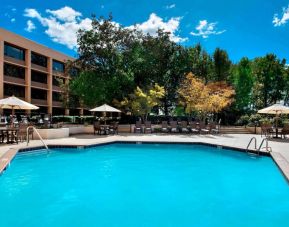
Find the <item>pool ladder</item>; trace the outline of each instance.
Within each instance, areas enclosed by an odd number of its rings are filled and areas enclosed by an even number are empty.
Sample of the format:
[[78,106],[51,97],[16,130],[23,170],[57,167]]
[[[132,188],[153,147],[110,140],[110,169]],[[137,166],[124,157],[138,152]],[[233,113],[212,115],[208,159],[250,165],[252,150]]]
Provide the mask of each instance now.
[[28,126],[26,130],[26,135],[27,147],[29,143],[29,129],[33,129],[36,133],[44,146],[48,153],[49,149],[48,146],[46,144],[39,133],[37,129],[33,126]]
[[[254,142],[254,149],[257,153],[258,155],[260,154],[260,150],[263,148],[266,148],[266,151],[272,152],[272,148],[268,146],[268,139],[266,138],[263,139],[258,149],[257,148],[257,141],[256,137],[252,137],[249,142],[246,149],[246,152],[249,153],[249,148],[252,142]],[[264,143],[265,142],[266,142],[266,146],[264,147],[262,147]]]

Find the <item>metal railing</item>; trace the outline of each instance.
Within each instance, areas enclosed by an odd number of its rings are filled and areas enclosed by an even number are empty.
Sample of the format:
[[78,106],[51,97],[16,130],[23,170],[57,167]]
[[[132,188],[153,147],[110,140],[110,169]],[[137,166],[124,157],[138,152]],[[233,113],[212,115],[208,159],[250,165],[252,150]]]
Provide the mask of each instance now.
[[246,151],[248,154],[249,148],[250,146],[253,141],[254,141],[254,145],[255,149],[254,147],[255,151],[257,148],[257,141],[256,137],[252,137],[249,142],[247,146]]
[[[259,152],[262,148],[266,148],[266,151],[271,152],[272,152],[272,148],[268,146],[268,139],[266,138],[264,138],[261,143],[258,149]],[[262,147],[262,146],[264,142],[266,142],[266,146],[264,147]]]
[[33,126],[28,126],[26,130],[26,135],[27,147],[29,143],[29,129],[33,129],[33,131],[35,131],[42,143],[47,151],[49,151],[49,148],[48,147],[42,138],[37,129]]

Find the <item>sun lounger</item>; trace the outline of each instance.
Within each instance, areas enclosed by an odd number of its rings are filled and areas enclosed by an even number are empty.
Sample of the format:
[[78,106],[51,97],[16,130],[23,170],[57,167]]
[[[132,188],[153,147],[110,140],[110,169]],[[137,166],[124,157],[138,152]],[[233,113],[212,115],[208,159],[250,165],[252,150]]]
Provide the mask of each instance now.
[[188,126],[186,121],[182,121],[181,123],[180,130],[181,128],[181,132],[185,133],[189,133],[189,131]]
[[145,121],[144,133],[148,132],[151,133],[152,133],[152,130],[151,121]]
[[177,121],[171,121],[170,124],[170,132],[174,132],[175,133],[179,132],[178,125],[177,126]]
[[134,131],[136,133],[142,133],[142,128],[141,121],[136,121]]
[[165,133],[169,132],[168,123],[167,121],[162,121],[161,131],[163,132],[167,132]]
[[191,121],[190,123],[189,121],[190,131],[193,133],[197,133],[195,134],[200,133],[200,129],[196,122],[195,121]]

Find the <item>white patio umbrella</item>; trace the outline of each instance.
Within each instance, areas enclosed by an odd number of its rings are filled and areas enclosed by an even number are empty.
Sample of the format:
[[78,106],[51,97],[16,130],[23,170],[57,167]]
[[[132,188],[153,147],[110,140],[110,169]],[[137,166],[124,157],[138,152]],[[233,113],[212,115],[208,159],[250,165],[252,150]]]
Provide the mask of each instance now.
[[0,108],[5,109],[12,109],[12,115],[14,115],[14,110],[16,109],[27,110],[31,110],[38,109],[40,108],[34,105],[24,101],[14,96],[10,96],[12,97],[5,98],[0,100]]
[[258,111],[258,113],[263,114],[271,114],[275,115],[282,114],[289,114],[289,107],[287,106],[285,106],[281,104],[274,104],[274,105],[267,107]]
[[[277,118],[279,116],[277,115],[285,114],[289,114],[289,107],[278,103],[260,110],[259,109],[258,113],[263,114],[269,114],[276,115]],[[276,118],[276,126],[275,124],[276,130],[276,139],[278,136],[278,123]]]
[[[90,110],[92,112],[103,112],[104,114],[105,116],[107,112],[112,112],[110,113],[115,112],[120,113],[121,111],[113,107],[106,104],[103,105]],[[106,118],[105,120],[105,125],[106,123]]]

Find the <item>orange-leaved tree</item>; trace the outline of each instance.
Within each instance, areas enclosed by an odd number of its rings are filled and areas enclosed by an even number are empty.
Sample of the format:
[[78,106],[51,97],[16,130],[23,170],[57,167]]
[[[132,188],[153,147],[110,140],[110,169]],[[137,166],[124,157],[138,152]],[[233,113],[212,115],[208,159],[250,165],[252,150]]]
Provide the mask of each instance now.
[[191,113],[195,111],[199,112],[203,119],[207,114],[213,113],[217,113],[221,112],[224,108],[228,107],[233,101],[233,97],[235,93],[234,89],[225,82],[223,81],[217,82],[213,82],[206,84],[200,79],[195,76],[191,73],[189,73],[182,82],[178,91],[179,96],[180,104],[184,106],[187,113]]

